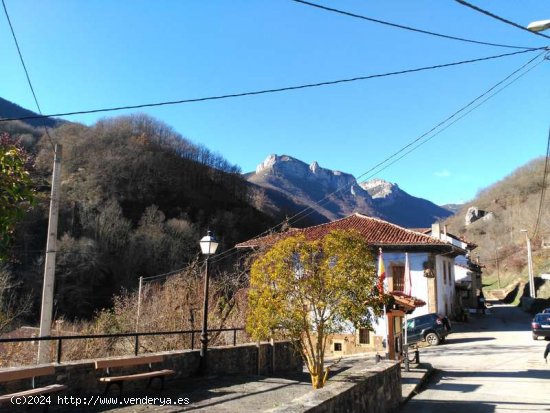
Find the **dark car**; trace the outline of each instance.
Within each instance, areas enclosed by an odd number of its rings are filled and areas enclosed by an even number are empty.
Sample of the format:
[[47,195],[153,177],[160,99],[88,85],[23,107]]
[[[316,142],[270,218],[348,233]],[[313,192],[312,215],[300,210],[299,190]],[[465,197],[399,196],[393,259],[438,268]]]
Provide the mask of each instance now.
[[550,308],[546,308],[540,313],[546,314],[546,313],[550,314]]
[[550,337],[550,313],[540,313],[536,314],[531,324],[532,328],[532,336],[535,341],[540,337]]
[[434,313],[428,314],[409,319],[407,322],[407,340],[409,344],[414,344],[422,341],[426,341],[431,346],[437,345],[444,341],[446,337],[451,331],[451,325],[448,318]]

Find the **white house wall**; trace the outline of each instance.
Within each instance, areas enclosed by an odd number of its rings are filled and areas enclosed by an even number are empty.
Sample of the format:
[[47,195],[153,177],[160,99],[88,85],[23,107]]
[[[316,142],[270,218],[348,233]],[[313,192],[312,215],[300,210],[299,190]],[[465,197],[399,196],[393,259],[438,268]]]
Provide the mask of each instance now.
[[[411,295],[424,301],[427,303],[425,306],[416,308],[410,317],[420,316],[428,313],[428,279],[424,275],[424,263],[428,258],[428,253],[408,253],[412,288]],[[386,283],[387,289],[393,285],[391,270],[392,264],[405,265],[405,252],[383,252],[383,259],[386,272]],[[386,330],[385,320],[381,316],[373,327],[376,335],[385,336]]]
[[471,274],[468,268],[463,267],[458,265],[455,265],[455,281],[459,282],[460,281],[470,281],[471,283]]
[[[443,315],[450,316],[453,312],[454,308],[455,290],[455,270],[454,259],[446,256],[438,255],[436,257],[436,268],[437,290],[438,301],[437,304],[437,313]],[[444,280],[444,265],[450,270],[450,279],[448,275],[447,281]]]

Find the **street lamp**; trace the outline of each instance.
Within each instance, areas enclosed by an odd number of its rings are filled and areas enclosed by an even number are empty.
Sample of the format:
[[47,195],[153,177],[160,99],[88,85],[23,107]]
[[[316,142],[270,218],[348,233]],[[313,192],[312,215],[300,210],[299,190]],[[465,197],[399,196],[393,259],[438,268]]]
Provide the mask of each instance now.
[[527,29],[534,32],[538,32],[543,31],[550,28],[550,18],[549,20],[545,20],[537,21],[530,23],[527,27]]
[[527,245],[528,265],[529,280],[530,290],[530,294],[531,298],[536,298],[536,293],[535,289],[533,272],[532,261],[531,245],[527,230],[525,229],[521,229],[520,232],[525,233]]
[[210,231],[208,231],[206,236],[203,237],[200,241],[200,246],[202,254],[205,255],[205,265],[204,288],[203,315],[202,331],[200,339],[201,343],[200,356],[200,372],[203,373],[206,371],[207,361],[208,335],[208,293],[209,285],[208,262],[209,256],[215,253],[219,244]]

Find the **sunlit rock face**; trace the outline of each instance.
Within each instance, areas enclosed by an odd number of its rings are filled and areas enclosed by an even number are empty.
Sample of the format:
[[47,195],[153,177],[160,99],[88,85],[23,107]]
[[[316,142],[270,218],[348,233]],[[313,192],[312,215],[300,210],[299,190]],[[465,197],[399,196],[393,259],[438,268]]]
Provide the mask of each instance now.
[[300,208],[308,208],[319,223],[341,218],[356,212],[384,219],[402,226],[415,227],[429,227],[433,221],[451,215],[450,212],[424,199],[413,197],[400,189],[398,185],[381,179],[374,179],[359,184],[353,175],[339,171],[322,168],[317,161],[308,164],[291,156],[271,154],[257,167],[255,173],[248,174],[247,180],[265,189],[273,204],[282,203],[293,206],[298,213]]

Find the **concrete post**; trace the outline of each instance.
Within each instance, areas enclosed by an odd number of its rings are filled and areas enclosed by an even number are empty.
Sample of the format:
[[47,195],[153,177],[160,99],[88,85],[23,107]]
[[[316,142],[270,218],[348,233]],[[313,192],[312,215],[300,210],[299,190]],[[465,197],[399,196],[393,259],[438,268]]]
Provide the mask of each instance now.
[[[57,235],[60,189],[62,145],[56,144],[54,150],[54,162],[52,180],[51,195],[49,215],[48,234],[46,251],[44,277],[41,310],[39,337],[51,336],[51,331],[53,308],[55,277],[56,243]],[[50,363],[50,357],[51,341],[39,340],[38,349],[38,364]]]

